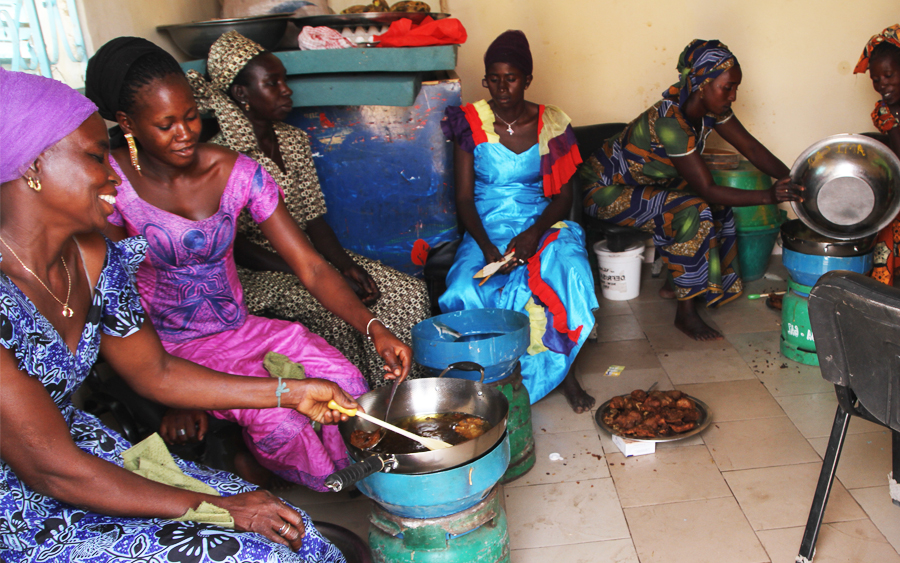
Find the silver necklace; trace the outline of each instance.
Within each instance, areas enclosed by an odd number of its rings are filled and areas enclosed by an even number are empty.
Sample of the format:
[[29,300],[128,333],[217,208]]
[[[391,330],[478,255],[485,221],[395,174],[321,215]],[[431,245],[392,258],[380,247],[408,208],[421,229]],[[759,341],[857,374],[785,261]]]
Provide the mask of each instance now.
[[503,122],[507,127],[507,131],[509,135],[512,135],[514,132],[512,128],[512,124],[513,125],[522,117],[521,115],[512,122],[507,122],[502,118],[495,112],[494,114],[496,118]]

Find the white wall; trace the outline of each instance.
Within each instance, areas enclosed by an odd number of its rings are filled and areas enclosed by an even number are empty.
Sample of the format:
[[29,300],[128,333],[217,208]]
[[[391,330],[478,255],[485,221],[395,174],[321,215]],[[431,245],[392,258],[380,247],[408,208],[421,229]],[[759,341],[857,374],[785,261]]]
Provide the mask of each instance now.
[[457,70],[462,80],[464,101],[474,101],[487,95],[480,83],[483,72],[483,54],[490,42],[505,29],[522,29],[528,36],[535,61],[534,82],[528,93],[529,100],[559,105],[571,116],[576,125],[631,120],[659,98],[662,91],[677,79],[676,64],[680,52],[693,38],[719,39],[731,48],[742,65],[743,80],[734,109],[743,124],[789,166],[802,150],[827,135],[874,130],[869,115],[878,97],[867,75],[852,75],[852,70],[869,36],[900,20],[899,0],[871,0],[865,3],[846,0],[681,0],[448,0],[450,13],[462,21],[470,37],[461,49]]
[[111,39],[121,36],[134,36],[143,37],[167,49],[181,61],[188,59],[172,42],[167,32],[156,32],[156,26],[207,20],[218,17],[220,8],[219,0],[80,0],[88,54],[91,55],[105,43]]
[[[734,109],[746,128],[790,166],[797,155],[810,144],[831,134],[874,130],[869,115],[877,98],[867,75],[852,75],[852,70],[869,36],[900,20],[899,0],[870,0],[864,3],[847,0],[582,0],[430,0],[433,9],[444,9],[463,22],[470,36],[460,50],[457,71],[462,80],[464,101],[477,101],[487,94],[480,84],[483,73],[483,53],[494,37],[507,29],[522,29],[529,37],[535,61],[535,80],[528,94],[529,100],[560,105],[577,124],[631,120],[659,98],[662,91],[677,79],[676,61],[683,47],[693,38],[718,38],[730,47],[741,63],[744,78]],[[122,35],[139,35],[158,43],[183,60],[183,56],[156,26],[218,17],[219,0],[83,0],[90,54],[109,39]],[[331,7],[338,10],[364,0],[331,0]]]

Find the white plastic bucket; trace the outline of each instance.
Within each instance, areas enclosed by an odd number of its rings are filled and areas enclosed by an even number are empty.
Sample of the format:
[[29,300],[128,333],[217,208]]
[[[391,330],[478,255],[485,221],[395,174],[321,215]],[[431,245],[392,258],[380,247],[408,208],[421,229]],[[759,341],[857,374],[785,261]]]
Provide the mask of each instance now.
[[593,246],[598,262],[602,294],[605,299],[616,301],[622,301],[636,298],[640,291],[641,266],[643,262],[643,255],[645,247],[643,243],[637,243],[618,253],[609,251],[606,241],[600,241]]

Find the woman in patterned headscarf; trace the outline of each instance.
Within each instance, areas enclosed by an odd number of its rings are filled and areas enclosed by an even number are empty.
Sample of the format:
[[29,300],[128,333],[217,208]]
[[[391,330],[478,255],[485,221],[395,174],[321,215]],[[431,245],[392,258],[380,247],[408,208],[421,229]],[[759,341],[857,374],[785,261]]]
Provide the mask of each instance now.
[[[400,341],[368,310],[335,269],[325,262],[287,212],[278,184],[256,161],[223,147],[199,142],[201,126],[199,112],[185,76],[175,59],[160,48],[140,38],[117,38],[104,45],[88,62],[86,90],[105,118],[115,120],[132,143],[110,153],[110,162],[122,179],[110,223],[120,228],[107,231],[116,238],[142,233],[149,242],[148,257],[137,272],[137,284],[157,332],[168,352],[211,368],[251,377],[270,377],[262,362],[269,352],[276,352],[305,367],[305,377],[329,379],[356,397],[368,390],[360,371],[321,338],[299,323],[248,315],[233,258],[233,241],[239,212],[247,208],[260,228],[314,296],[362,333],[371,336],[389,371],[388,378],[405,377],[411,364],[411,349]],[[322,491],[328,474],[349,464],[343,440],[336,427],[315,428],[310,419],[284,409],[224,409],[211,411],[216,417],[240,423],[253,457],[245,460],[243,476],[262,482],[271,476],[250,463],[254,460],[283,479]],[[207,417],[201,412],[192,411],[164,419],[166,435],[171,442],[186,442],[201,433]]]
[[[285,84],[285,69],[280,60],[254,42],[233,31],[222,35],[211,48],[207,64],[209,83],[194,70],[188,73],[200,109],[215,111],[221,132],[210,141],[247,155],[263,165],[283,190],[288,211],[319,252],[342,273],[361,299],[404,343],[411,344],[411,328],[429,315],[428,296],[423,282],[372,260],[344,249],[325,219],[326,205],[313,162],[309,139],[304,132],[283,122],[292,108],[290,88]],[[235,253],[241,267],[238,271],[244,290],[245,300],[251,313],[301,322],[344,354],[366,376],[371,387],[384,386],[383,361],[366,337],[320,304],[307,290],[285,261],[274,252],[272,247],[246,211],[239,219]],[[419,375],[421,367],[414,365],[411,377]]]
[[[874,124],[879,132],[887,136],[888,142],[894,153],[900,157],[900,24],[895,24],[872,37],[866,45],[857,65],[854,70],[854,74],[869,72],[874,88],[882,97],[876,104],[871,116]],[[871,276],[888,285],[894,285],[895,279],[900,278],[900,216],[894,220],[877,235],[874,266]]]
[[[699,340],[721,339],[722,335],[704,322],[696,311],[696,298],[703,298],[708,306],[719,306],[738,297],[743,288],[737,266],[736,231],[731,207],[771,204],[799,199],[802,188],[789,183],[789,168],[746,131],[731,109],[743,75],[737,60],[727,47],[717,40],[694,40],[682,52],[678,61],[679,81],[663,93],[663,98],[629,124],[621,134],[608,140],[579,170],[588,185],[583,195],[586,213],[602,220],[650,232],[668,267],[678,303],[674,325],[692,338]],[[750,191],[715,185],[710,172],[700,156],[708,134],[714,129],[759,169],[778,180],[770,190]],[[660,293],[665,297],[671,296],[672,290],[665,288]]]

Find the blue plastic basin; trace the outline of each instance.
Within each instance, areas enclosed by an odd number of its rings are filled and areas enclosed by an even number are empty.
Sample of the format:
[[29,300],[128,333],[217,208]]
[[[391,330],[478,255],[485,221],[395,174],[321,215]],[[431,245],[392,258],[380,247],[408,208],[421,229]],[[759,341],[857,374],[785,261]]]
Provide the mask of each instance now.
[[[463,361],[474,362],[485,368],[485,383],[497,381],[511,373],[517,361],[526,352],[530,339],[530,320],[526,314],[504,309],[475,309],[444,314],[424,320],[412,328],[412,344],[415,361],[426,368],[435,376],[453,363]],[[448,377],[475,380],[480,379],[480,373],[455,370],[447,372]],[[451,332],[460,333],[458,337]]]

